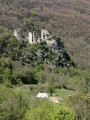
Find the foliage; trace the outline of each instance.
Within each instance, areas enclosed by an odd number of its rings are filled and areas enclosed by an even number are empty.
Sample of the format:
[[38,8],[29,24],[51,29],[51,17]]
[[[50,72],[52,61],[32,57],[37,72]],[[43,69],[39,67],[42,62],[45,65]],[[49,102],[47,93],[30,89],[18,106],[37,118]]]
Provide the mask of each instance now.
[[37,80],[38,82],[37,77],[34,70],[29,70],[25,75],[25,77],[23,77],[22,81],[25,85],[25,83],[28,84],[37,84]]
[[24,116],[25,111],[27,107],[27,104],[21,94],[17,94],[15,91],[10,88],[5,87],[5,86],[0,84],[0,119],[3,120],[12,120],[17,119],[18,120],[22,120],[22,119]]
[[[56,48],[56,50],[53,50],[53,45],[52,47],[48,46],[46,42],[42,42],[37,44],[36,46],[36,44],[30,45],[27,43],[23,41],[18,41],[13,35],[8,32],[4,34],[5,28],[1,28],[2,31],[3,29],[3,33],[1,33],[0,44],[1,53],[0,54],[1,58],[0,58],[3,62],[3,58],[6,59],[10,64],[10,60],[11,62],[12,63],[12,61],[19,61],[22,65],[31,64],[33,66],[34,66],[46,63],[46,64],[58,66],[63,66],[61,67],[67,66],[68,63],[71,67],[72,65],[72,64],[71,60],[69,56],[66,52],[66,51],[63,53],[63,49],[61,48]],[[58,46],[63,46],[63,43],[60,43],[60,41]],[[63,58],[59,56],[61,56],[62,53],[63,55]],[[10,67],[12,67],[12,64],[11,65]],[[9,62],[8,59],[9,59],[10,59]],[[33,25],[32,28],[33,30]],[[12,71],[12,68],[11,69]]]
[[26,120],[30,120],[30,119],[34,120],[38,119],[36,120],[42,120],[40,119],[45,120],[56,120],[54,119],[59,120],[77,120],[77,117],[75,113],[68,108],[63,106],[57,105],[47,102],[40,102],[38,106],[30,109],[30,111],[27,111],[25,117]]
[[36,16],[37,15],[35,11],[33,9],[31,12],[32,15]]
[[48,87],[48,91],[50,94],[52,96],[54,92],[54,88],[53,85],[49,85]]
[[[72,0],[67,1],[59,0],[51,0],[47,1],[39,0],[32,0],[30,1],[26,0],[26,2],[23,0],[17,0],[13,1],[5,0],[6,1],[0,0],[0,13],[1,19],[0,17],[1,25],[5,27],[6,27],[11,31],[13,32],[13,29],[19,27],[26,33],[26,31],[29,31],[33,29],[35,31],[39,31],[35,29],[38,29],[45,28],[49,30],[50,34],[51,32],[53,36],[59,37],[61,36],[63,42],[64,42],[66,50],[67,50],[69,54],[78,66],[78,68],[83,69],[87,69],[89,72],[90,68],[90,63],[89,65],[90,58],[89,54],[90,48],[90,44],[89,37],[90,39],[89,30],[90,18],[89,20],[90,14],[90,9],[88,5],[89,5],[89,0],[81,1],[83,0],[76,1],[74,0],[72,3]],[[85,32],[85,27],[87,30],[87,32]],[[1,32],[3,32],[1,28],[0,31]],[[7,33],[8,30],[7,29],[5,33]],[[5,41],[5,39],[4,38],[3,45]],[[12,7],[13,5],[13,9]]]
[[87,95],[83,94],[85,95],[80,94],[78,95],[70,96],[68,99],[68,106],[72,107],[75,111],[77,113],[78,117],[80,120],[85,120],[83,119],[88,120],[90,119],[90,99]]
[[[68,102],[69,107],[74,109],[77,114],[79,119],[89,120],[89,112],[90,106],[89,97],[85,97],[90,91],[90,71],[90,62],[89,64],[90,58],[89,52],[90,50],[90,44],[89,37],[90,39],[89,30],[89,24],[90,20],[89,17],[90,15],[89,0],[84,0],[75,1],[70,0],[66,1],[60,0],[47,0],[45,1],[41,0],[35,1],[37,0],[0,0],[0,59],[0,115],[0,119],[3,120],[7,119],[8,120],[15,120],[13,119],[19,120],[23,119],[25,112],[27,108],[26,100],[22,97],[21,93],[17,94],[9,87],[13,87],[13,85],[22,84],[22,83],[27,84],[36,84],[40,83],[39,88],[31,87],[29,88],[30,92],[34,93],[33,91],[37,92],[38,91],[43,91],[47,89],[49,84],[51,84],[54,86],[49,86],[49,91],[52,95],[53,89],[59,88],[64,88],[70,90],[75,90],[84,94],[85,95],[75,96],[69,97],[70,103]],[[60,119],[72,120],[77,119],[75,114],[68,108],[56,105],[53,105],[49,103],[43,103],[39,105],[35,106],[38,102],[34,100],[33,104],[34,108],[30,107],[26,114],[25,119],[32,119],[29,117],[33,117],[32,120],[42,117],[46,119]],[[43,42],[36,44],[31,45],[27,43],[22,41],[18,41],[13,34],[13,30],[19,26],[24,31],[23,34],[25,35],[27,31],[34,31],[40,35],[40,29],[45,28],[49,30],[49,31],[56,40],[58,44],[57,49],[53,45],[53,49],[46,44],[46,42]],[[48,66],[56,67],[54,69]],[[59,94],[56,89],[57,95]],[[87,31],[84,31],[86,27]],[[42,86],[43,83],[46,86]],[[49,114],[50,111],[50,116]]]

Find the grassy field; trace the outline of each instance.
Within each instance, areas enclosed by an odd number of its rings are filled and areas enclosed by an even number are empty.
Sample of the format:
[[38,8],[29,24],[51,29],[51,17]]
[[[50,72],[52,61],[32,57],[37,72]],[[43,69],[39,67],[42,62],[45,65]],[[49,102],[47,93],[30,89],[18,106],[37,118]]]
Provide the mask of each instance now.
[[68,98],[67,97],[75,94],[76,92],[71,90],[61,89],[56,89],[54,95],[57,96],[61,97],[62,98],[66,98],[64,97]]
[[[35,98],[35,97],[38,91],[39,92],[37,89],[40,87],[37,85],[21,85],[23,86],[18,86],[14,88],[15,90],[16,91],[23,95],[25,98],[30,99]],[[61,89],[55,89],[55,92],[53,94],[54,97],[57,97],[62,99],[63,100],[67,98],[69,98],[67,97],[73,95],[77,92],[71,90]],[[49,94],[49,93],[48,92],[48,94]]]

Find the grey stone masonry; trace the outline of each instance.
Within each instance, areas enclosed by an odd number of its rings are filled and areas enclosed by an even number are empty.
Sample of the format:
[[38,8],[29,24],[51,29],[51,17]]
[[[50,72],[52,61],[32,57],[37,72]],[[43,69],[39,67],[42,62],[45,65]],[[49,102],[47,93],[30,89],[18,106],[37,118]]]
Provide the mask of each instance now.
[[41,37],[37,37],[38,35],[34,32],[29,32],[29,33],[28,37],[22,38],[21,32],[19,27],[18,29],[14,29],[14,37],[15,35],[17,39],[20,40],[28,41],[30,44],[36,43],[41,41],[45,41],[49,44],[50,41],[47,41],[49,36],[50,36],[49,32],[45,29],[41,29]]

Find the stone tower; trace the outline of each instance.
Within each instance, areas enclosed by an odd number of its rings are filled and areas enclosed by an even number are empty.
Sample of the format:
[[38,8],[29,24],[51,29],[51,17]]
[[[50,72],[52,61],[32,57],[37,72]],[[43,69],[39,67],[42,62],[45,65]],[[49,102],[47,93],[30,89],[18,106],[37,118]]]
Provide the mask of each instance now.
[[14,29],[14,37],[15,35],[17,39],[20,40],[21,38],[21,32],[19,27],[18,29]]
[[42,41],[44,40],[48,40],[47,39],[49,35],[48,31],[46,29],[42,29],[41,32],[41,37]]
[[29,32],[29,40],[28,38],[29,43],[32,43],[30,44],[35,43],[36,43],[36,37],[34,32],[32,33],[33,32]]

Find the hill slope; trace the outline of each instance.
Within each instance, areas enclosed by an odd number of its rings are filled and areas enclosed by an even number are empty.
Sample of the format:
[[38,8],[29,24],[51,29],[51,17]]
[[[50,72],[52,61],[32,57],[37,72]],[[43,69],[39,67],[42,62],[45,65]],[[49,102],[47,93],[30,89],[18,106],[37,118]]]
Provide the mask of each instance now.
[[90,70],[90,1],[88,0],[48,0],[50,1],[46,0],[45,1],[41,0],[35,1],[37,0],[14,0],[16,1],[8,0],[0,0],[0,24],[7,27],[13,31],[13,29],[17,27],[21,27],[24,32],[23,34],[33,28],[36,30],[36,29],[40,30],[41,28],[45,28],[47,29],[53,34],[57,36],[61,36],[66,48],[68,52],[72,58],[77,64],[79,68],[84,69]]

